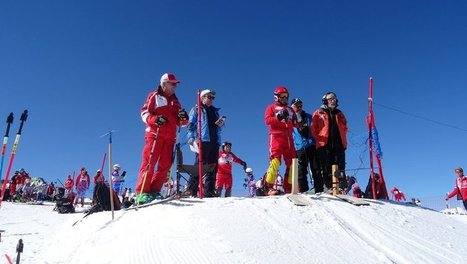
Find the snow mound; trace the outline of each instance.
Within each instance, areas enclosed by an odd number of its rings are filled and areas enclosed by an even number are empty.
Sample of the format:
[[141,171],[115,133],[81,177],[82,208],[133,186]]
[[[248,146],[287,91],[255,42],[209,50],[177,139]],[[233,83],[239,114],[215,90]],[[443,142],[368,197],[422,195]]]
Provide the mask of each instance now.
[[[141,209],[137,211],[116,211],[112,221],[110,212],[95,213],[72,227],[74,222],[81,218],[82,214],[60,215],[45,206],[23,206],[8,204],[1,208],[0,229],[4,229],[3,241],[0,245],[1,260],[6,252],[13,257],[17,239],[22,237],[25,242],[24,255],[25,263],[331,263],[463,263],[467,254],[467,217],[462,215],[448,215],[435,211],[405,204],[370,200],[370,206],[355,206],[327,195],[306,195],[312,202],[311,206],[295,206],[284,196],[260,198],[238,198],[184,199]],[[4,213],[16,213],[21,222],[3,219]],[[28,226],[36,226],[37,232],[27,230]],[[2,244],[9,245],[8,251]]]

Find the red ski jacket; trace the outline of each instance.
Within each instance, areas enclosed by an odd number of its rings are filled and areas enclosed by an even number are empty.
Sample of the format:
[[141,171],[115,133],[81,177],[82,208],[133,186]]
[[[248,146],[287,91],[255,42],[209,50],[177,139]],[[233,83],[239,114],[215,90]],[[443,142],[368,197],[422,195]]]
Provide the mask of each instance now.
[[[269,127],[269,134],[274,135],[279,135],[288,136],[292,139],[293,128],[298,126],[296,120],[296,115],[292,108],[288,106],[284,106],[276,102],[271,104],[266,108],[265,113],[265,122]],[[278,121],[277,114],[284,110],[288,110],[288,115],[287,122]]]
[[[314,112],[312,118],[312,124],[311,129],[312,135],[315,140],[317,148],[325,146],[328,142],[329,134],[329,122],[330,124],[329,115],[321,108],[320,108]],[[344,149],[348,148],[347,147],[347,140],[346,136],[348,128],[347,125],[347,121],[344,114],[340,110],[335,116],[337,125],[339,129],[339,132]]]
[[86,189],[89,188],[90,184],[90,177],[88,173],[78,175],[76,179],[76,187],[77,189],[81,187],[78,186],[86,187]]
[[72,189],[74,185],[74,182],[72,178],[70,177],[65,181],[64,188],[67,189]]
[[232,163],[235,162],[241,165],[242,161],[242,160],[237,157],[236,155],[231,152],[227,153],[222,151],[219,151],[218,160],[218,169],[217,173],[220,174],[224,174],[231,175],[232,173]]
[[467,200],[467,176],[463,175],[465,176],[459,177],[456,180],[456,185],[453,190],[448,196],[448,198],[453,198],[451,197],[455,196],[460,193],[462,197],[462,200],[465,201]]
[[[156,90],[148,94],[146,101],[141,110],[141,117],[143,122],[146,123],[146,137],[154,137],[159,126],[159,130],[158,135],[164,138],[176,138],[177,126],[185,126],[188,122],[188,120],[179,121],[178,118],[179,109],[181,109],[181,106],[177,98],[174,94],[168,97],[164,96],[160,85]],[[167,119],[166,123],[160,126],[156,124],[156,121],[159,116],[163,116]]]

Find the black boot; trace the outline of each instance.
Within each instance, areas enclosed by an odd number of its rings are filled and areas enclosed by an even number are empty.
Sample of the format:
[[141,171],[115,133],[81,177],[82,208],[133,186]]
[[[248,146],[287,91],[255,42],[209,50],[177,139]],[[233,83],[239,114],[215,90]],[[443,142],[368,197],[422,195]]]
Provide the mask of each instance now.
[[231,197],[231,188],[227,188],[225,192],[225,197]]

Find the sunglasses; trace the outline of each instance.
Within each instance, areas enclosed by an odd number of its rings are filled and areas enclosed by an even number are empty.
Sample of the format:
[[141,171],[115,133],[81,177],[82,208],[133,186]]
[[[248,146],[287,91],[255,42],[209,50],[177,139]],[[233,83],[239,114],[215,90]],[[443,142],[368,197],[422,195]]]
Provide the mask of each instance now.
[[207,95],[209,96],[204,96],[207,98],[213,100],[215,99],[215,96]]
[[277,96],[282,99],[284,98],[288,98],[288,93],[281,93]]

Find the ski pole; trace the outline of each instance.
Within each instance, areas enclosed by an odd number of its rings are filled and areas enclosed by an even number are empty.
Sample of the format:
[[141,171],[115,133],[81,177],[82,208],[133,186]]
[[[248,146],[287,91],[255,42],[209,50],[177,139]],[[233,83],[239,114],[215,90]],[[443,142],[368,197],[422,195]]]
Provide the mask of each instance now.
[[[177,132],[176,139],[173,149],[171,164],[171,169],[168,174],[167,177],[167,181],[172,180],[173,178],[172,172],[177,170],[177,164],[175,164],[175,170],[173,169],[174,165],[175,157],[177,149],[177,146],[179,146],[179,142],[178,144],[181,127],[181,123],[180,122],[178,128]],[[176,187],[176,193],[178,196],[178,187],[174,185],[172,188],[172,186],[169,185],[170,189],[171,189],[174,187]],[[169,190],[171,191],[167,193],[172,193],[172,190]]]
[[[449,208],[449,204],[447,199],[445,199],[446,206],[447,210]],[[450,193],[446,193],[446,198],[449,194]]]
[[[7,142],[8,142],[9,134],[10,127],[13,121],[13,113],[10,113],[8,117],[7,118],[7,122],[6,120],[7,126],[6,131],[3,142],[2,151],[1,155],[2,155],[1,159],[0,172],[0,179],[3,171],[4,158],[6,150]],[[3,190],[4,186],[6,189],[6,181],[4,181],[4,183],[2,187]],[[2,194],[1,198],[3,201],[3,191]]]
[[[142,187],[139,194],[140,195],[143,193],[146,180],[152,158],[157,140],[159,132],[160,127],[158,124],[157,128],[153,143],[151,149],[147,164],[145,171],[143,174],[143,178]],[[138,209],[139,204],[137,201],[137,205],[136,210]],[[138,193],[136,197],[138,198]]]
[[8,182],[9,178],[9,174],[11,170],[15,155],[18,147],[19,141],[24,123],[27,119],[28,115],[28,110],[24,110],[20,118],[20,126],[15,139],[10,158],[5,177],[1,195],[2,199],[0,199],[0,206],[1,208],[1,203],[3,199],[6,186],[6,182]]
[[23,241],[22,239],[19,239],[16,249],[17,255],[16,264],[19,264],[20,262],[20,255],[23,251],[23,246],[24,248]]
[[13,264],[13,263],[10,257],[8,256],[10,255],[5,254],[5,256],[8,262],[8,264]]

